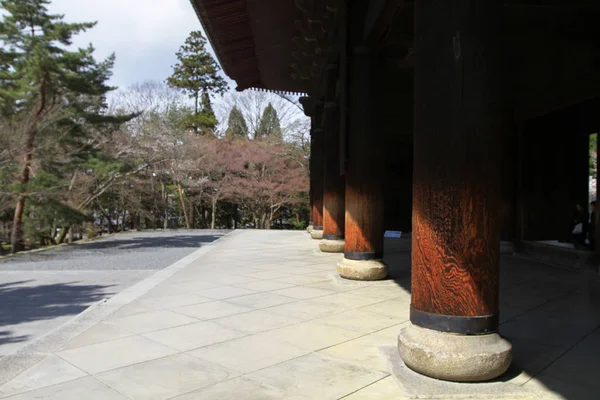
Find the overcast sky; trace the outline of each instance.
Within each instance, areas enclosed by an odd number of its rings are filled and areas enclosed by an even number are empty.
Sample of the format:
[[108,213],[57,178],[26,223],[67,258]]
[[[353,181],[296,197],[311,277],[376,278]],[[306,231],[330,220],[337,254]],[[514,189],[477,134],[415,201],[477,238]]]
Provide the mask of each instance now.
[[99,25],[75,39],[75,44],[81,47],[92,43],[96,49],[96,58],[102,59],[114,52],[117,57],[111,84],[122,87],[146,80],[164,80],[169,76],[176,61],[175,53],[184,42],[188,34],[193,30],[202,30],[200,23],[189,0],[52,0],[50,12],[64,14],[67,22],[78,22],[97,21]]

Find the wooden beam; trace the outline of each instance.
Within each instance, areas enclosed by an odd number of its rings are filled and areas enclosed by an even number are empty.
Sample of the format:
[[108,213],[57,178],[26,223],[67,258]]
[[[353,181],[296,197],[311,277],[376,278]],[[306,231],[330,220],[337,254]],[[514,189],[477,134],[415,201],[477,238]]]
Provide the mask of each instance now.
[[391,23],[397,10],[403,6],[405,2],[404,0],[371,0],[365,19],[365,28],[364,35],[365,43],[373,45],[379,42],[381,38],[385,33],[387,28]]
[[347,152],[346,150],[347,142],[348,90],[348,25],[347,27],[348,13],[347,6],[344,1],[341,5],[339,13],[339,52],[340,74],[339,80],[340,84],[340,125],[339,162],[340,174],[346,174],[346,165]]

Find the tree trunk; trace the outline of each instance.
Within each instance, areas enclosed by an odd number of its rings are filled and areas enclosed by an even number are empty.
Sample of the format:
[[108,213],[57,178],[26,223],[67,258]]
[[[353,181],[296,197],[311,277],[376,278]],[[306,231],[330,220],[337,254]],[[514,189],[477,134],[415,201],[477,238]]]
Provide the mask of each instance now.
[[37,123],[44,113],[46,106],[46,80],[43,73],[40,82],[40,106],[36,115],[33,127],[28,132],[26,143],[26,152],[23,161],[23,166],[21,174],[21,192],[18,198],[14,216],[11,237],[11,252],[14,254],[20,250],[23,244],[22,231],[22,225],[25,203],[27,196],[27,188],[30,178],[30,169],[33,156],[35,139],[37,131]]
[[[272,223],[273,225],[274,216],[276,211],[271,207],[268,216],[268,221],[267,219],[268,228],[266,229],[271,229]],[[282,226],[282,223],[281,224]]]
[[107,220],[107,229],[109,234],[112,233],[113,229],[111,214],[110,210],[108,215],[103,208],[100,208],[101,212],[103,215]]
[[[199,217],[199,222],[200,228],[202,228],[204,227],[203,223],[202,212],[200,208],[196,205],[194,205],[194,208],[195,212]],[[197,224],[196,226],[198,226]]]
[[211,229],[215,229],[216,216],[216,212],[217,202],[218,201],[217,197],[214,197],[212,200],[212,206],[211,225]]
[[159,211],[157,199],[157,193],[155,189],[154,180],[154,172],[151,176],[151,189],[153,194],[153,198],[154,208],[152,212],[153,230],[155,230],[157,226],[158,217]]
[[267,214],[264,212],[262,212],[260,216],[260,229],[268,229],[266,225],[267,218]]
[[190,221],[188,215],[187,206],[186,208],[185,200],[183,196],[183,190],[180,183],[178,181],[177,186],[179,195],[184,216],[186,227],[186,229],[190,229]]
[[165,209],[164,210],[164,216],[163,227],[165,230],[168,229],[168,201],[167,196],[165,192],[165,187],[164,183],[161,178],[161,191]]
[[22,224],[26,199],[27,197],[26,188],[30,179],[30,170],[34,147],[34,142],[37,129],[33,128],[28,133],[26,144],[26,153],[23,160],[23,167],[21,173],[21,192],[18,198],[14,216],[11,237],[11,252],[14,254],[21,250],[23,246],[23,237]]
[[121,210],[117,208],[116,211],[116,232],[120,232],[121,228],[120,229],[121,214]]
[[[194,116],[196,119],[199,113],[199,94],[198,90],[195,94],[195,111]],[[198,126],[196,126],[196,121],[194,121],[194,130],[197,135],[199,132]]]
[[70,227],[62,227],[58,237],[56,240],[57,244],[62,244],[64,241],[66,237],[68,232],[70,231]]

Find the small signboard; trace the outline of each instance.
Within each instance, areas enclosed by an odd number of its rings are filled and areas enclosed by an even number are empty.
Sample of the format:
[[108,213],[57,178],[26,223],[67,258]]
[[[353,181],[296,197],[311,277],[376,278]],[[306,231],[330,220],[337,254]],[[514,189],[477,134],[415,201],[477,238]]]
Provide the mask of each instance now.
[[402,234],[402,232],[400,231],[386,231],[384,237],[387,238],[401,238]]

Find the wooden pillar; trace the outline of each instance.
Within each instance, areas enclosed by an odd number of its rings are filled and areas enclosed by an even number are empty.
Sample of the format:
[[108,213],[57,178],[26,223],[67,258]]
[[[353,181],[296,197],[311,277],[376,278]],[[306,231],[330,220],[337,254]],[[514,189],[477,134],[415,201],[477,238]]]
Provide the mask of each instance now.
[[516,202],[518,155],[518,139],[516,133],[516,128],[503,133],[502,146],[502,162],[501,193],[502,193],[500,205],[501,240],[506,241],[515,241],[516,237],[517,227]]
[[323,130],[321,125],[322,121],[323,104],[315,105],[315,110],[312,119],[311,154],[311,181],[312,185],[311,189],[312,197],[312,216],[313,228],[311,235],[313,239],[321,239],[323,227],[323,171],[324,149],[324,139]]
[[314,128],[311,121],[310,135],[311,139],[310,148],[310,152],[311,156],[309,160],[309,225],[307,229],[310,234],[314,228],[313,213],[313,194],[315,185],[314,182],[314,167],[313,163],[314,159],[312,156],[314,143],[312,139],[313,135]]
[[[496,335],[481,342],[481,338],[498,330],[499,256],[500,238],[499,201],[501,197],[501,154],[502,124],[501,83],[499,67],[500,0],[416,0],[415,5],[415,46],[418,51],[415,69],[415,113],[413,206],[411,326],[399,336],[399,350],[406,364],[417,371],[436,378],[457,381],[478,381],[491,379],[505,372],[510,363],[510,344]],[[472,337],[473,343],[462,348],[452,346],[467,343]]]
[[383,219],[384,203],[383,199],[384,159],[382,155],[382,136],[377,127],[373,97],[377,96],[376,86],[380,63],[373,51],[365,46],[355,46],[352,50],[349,66],[350,71],[348,92],[349,100],[347,143],[347,156],[348,162],[346,174],[345,248],[344,259],[338,266],[338,271],[342,277],[359,280],[373,280],[382,279],[388,274],[385,266],[381,261],[383,257]]
[[344,252],[345,206],[345,179],[340,170],[340,151],[339,108],[336,102],[332,101],[326,103],[324,107],[324,166],[323,219],[323,236],[324,242],[320,244],[320,249],[325,252]]
[[[595,247],[594,249],[597,254],[600,253],[600,232],[599,225],[600,219],[598,216],[598,204],[600,200],[599,194],[600,194],[599,188],[600,184],[600,166],[599,168],[600,160],[600,134],[597,134],[596,153],[596,198],[595,196],[596,206],[594,211],[595,223]],[[590,240],[594,240],[594,238],[590,238]]]
[[381,156],[381,135],[374,127],[375,119],[371,97],[376,95],[372,90],[372,80],[363,78],[367,76],[373,77],[376,70],[373,64],[377,62],[369,49],[365,47],[355,47],[351,66],[350,107],[347,155],[348,163],[346,178],[346,207],[345,230],[346,239],[345,258],[353,260],[366,260],[381,259],[383,254],[383,160]]

